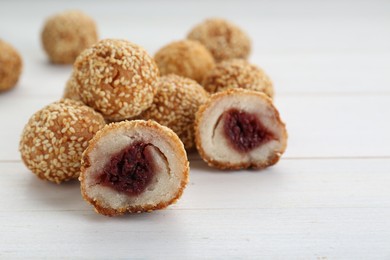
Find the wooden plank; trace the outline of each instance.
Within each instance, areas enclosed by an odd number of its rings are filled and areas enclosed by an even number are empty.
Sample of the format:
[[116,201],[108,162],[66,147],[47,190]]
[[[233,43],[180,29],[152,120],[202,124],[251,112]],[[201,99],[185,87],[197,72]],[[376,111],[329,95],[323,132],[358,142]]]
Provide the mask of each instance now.
[[[350,52],[345,53],[335,52],[292,52],[275,51],[268,53],[260,53],[252,56],[251,62],[263,68],[269,75],[274,83],[276,97],[281,96],[307,94],[320,96],[330,94],[359,94],[363,95],[366,93],[390,95],[390,80],[386,72],[390,70],[390,50],[386,51],[362,53]],[[3,94],[12,99],[23,96],[36,96],[57,98],[62,96],[64,86],[71,74],[72,66],[53,66],[47,62],[43,56],[39,56],[33,49],[23,50],[22,54],[25,59],[24,69],[21,81],[14,91]],[[363,59],[365,64],[360,64]]]
[[[363,157],[390,156],[390,125],[386,119],[390,110],[390,96],[379,96],[375,95],[361,96],[301,96],[280,96],[275,99],[276,105],[280,110],[282,119],[286,122],[289,135],[288,147],[285,156],[286,158],[313,157]],[[0,149],[0,160],[19,160],[18,143],[23,128],[32,114],[55,99],[48,97],[19,97],[11,100],[5,96],[0,96],[0,116],[7,124],[0,128],[0,137],[2,141],[2,149]]]
[[182,259],[207,258],[224,258],[257,259],[261,258],[288,259],[388,259],[390,255],[389,243],[390,231],[390,209],[341,208],[337,209],[280,209],[208,210],[191,210],[185,211],[169,210],[151,214],[134,216],[125,218],[107,219],[88,212],[29,212],[14,214],[10,212],[0,212],[0,221],[7,224],[2,230],[0,238],[0,257],[7,259],[12,258],[62,258],[102,258],[106,259],[119,258],[178,258]]
[[148,258],[158,255],[173,258],[195,258],[199,257],[216,258],[257,258],[261,257],[284,258],[312,258],[329,259],[338,258],[359,259],[388,258],[390,254],[389,242],[390,234],[390,195],[388,191],[390,160],[284,160],[275,167],[259,172],[219,172],[210,170],[200,161],[192,163],[191,182],[178,204],[165,210],[152,213],[113,218],[98,215],[81,199],[77,182],[59,185],[42,182],[30,173],[19,163],[0,163],[0,181],[2,185],[0,192],[0,257],[5,258],[15,257],[24,258],[31,256],[53,258],[64,256],[70,257],[107,258],[119,257]]
[[281,97],[276,98],[276,104],[280,111],[282,117],[286,123],[289,134],[289,142],[285,157],[361,157],[390,156],[390,137],[388,134],[390,130],[390,125],[386,119],[389,115],[390,107],[390,101],[389,96],[363,96],[325,96],[307,96]]
[[[389,92],[390,79],[386,76],[390,68],[390,32],[384,24],[390,23],[388,12],[390,5],[388,1],[353,2],[353,9],[348,1],[317,3],[302,0],[291,3],[284,1],[279,3],[251,1],[235,2],[208,1],[183,3],[175,1],[137,3],[137,5],[115,1],[95,3],[94,8],[90,8],[89,4],[77,1],[54,3],[43,1],[36,1],[33,14],[28,8],[21,10],[18,3],[7,2],[6,7],[0,9],[0,17],[5,21],[12,21],[12,26],[7,22],[0,23],[0,30],[4,39],[14,44],[21,52],[24,62],[23,75],[17,93],[21,95],[49,95],[58,96],[62,94],[62,89],[71,72],[71,66],[54,66],[48,62],[41,45],[39,37],[45,18],[60,10],[79,8],[86,11],[97,20],[102,38],[121,38],[128,39],[145,47],[152,55],[161,47],[171,41],[184,38],[193,26],[204,19],[216,15],[214,10],[219,10],[218,15],[230,19],[245,29],[252,38],[253,50],[251,57],[252,62],[264,68],[275,82],[277,94],[300,92],[316,93],[321,92]],[[123,29],[124,23],[134,25],[128,30]],[[129,16],[129,11],[136,7],[138,11]]]
[[[0,118],[4,121],[0,131],[0,258],[8,259],[13,258],[171,258],[190,259],[194,258],[297,259],[390,259],[390,174],[390,125],[388,121],[390,106],[390,79],[387,75],[390,68],[390,32],[385,25],[390,23],[390,1],[307,1],[206,1],[186,2],[174,0],[166,1],[129,2],[117,1],[91,3],[71,0],[62,2],[36,1],[31,7],[27,2],[20,9],[20,3],[9,1],[0,4],[0,29],[2,39],[12,43],[22,54],[24,65],[22,77],[16,90],[0,94]],[[60,186],[38,180],[21,162],[17,148],[22,128],[33,113],[61,96],[63,87],[72,70],[71,66],[54,66],[49,64],[40,44],[39,37],[45,17],[65,9],[83,9],[95,18],[102,38],[126,38],[143,46],[152,54],[169,41],[183,38],[192,26],[207,17],[218,15],[230,19],[244,28],[252,38],[253,50],[250,61],[264,68],[274,81],[276,94],[275,102],[287,126],[290,137],[287,151],[279,164],[263,171],[220,172],[207,167],[194,152],[189,155],[191,162],[191,180],[181,200],[167,209],[155,213],[112,218],[100,216],[81,198],[77,180]]]
[[[237,171],[227,172],[211,169],[202,161],[192,161],[190,182],[182,199],[171,208],[180,210],[185,209],[201,209],[205,210],[228,209],[301,208],[376,208],[390,207],[390,194],[387,187],[390,182],[390,159],[369,159],[365,160],[355,159],[341,160],[337,159],[325,160],[290,160],[286,159],[274,166],[262,171]],[[0,163],[0,176],[3,187],[0,191],[0,212],[10,211],[17,212],[66,210],[71,211],[90,211],[91,207],[84,202],[80,195],[79,186],[77,181],[60,185],[53,184],[39,180],[21,163],[11,163]]]

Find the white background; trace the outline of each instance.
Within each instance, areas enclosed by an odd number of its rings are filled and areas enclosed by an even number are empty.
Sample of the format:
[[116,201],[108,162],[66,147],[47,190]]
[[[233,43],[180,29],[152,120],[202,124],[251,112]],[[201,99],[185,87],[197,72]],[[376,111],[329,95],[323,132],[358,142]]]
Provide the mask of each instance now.
[[[185,258],[330,259],[390,259],[390,10],[390,1],[205,1],[2,1],[0,3],[0,37],[15,46],[23,56],[24,68],[20,82],[14,90],[0,94],[0,249],[0,258],[48,257],[89,258]],[[40,32],[46,17],[66,9],[80,9],[91,15],[97,22],[101,38],[125,38],[143,46],[152,54],[170,41],[184,38],[191,27],[205,18],[214,16],[227,18],[245,29],[252,39],[253,51],[250,60],[265,69],[274,82],[276,95],[275,102],[289,131],[289,142],[287,151],[280,162],[273,167],[262,171],[222,172],[208,168],[196,154],[191,154],[191,180],[181,200],[167,209],[154,213],[112,218],[97,215],[81,197],[78,182],[56,185],[40,181],[24,167],[20,159],[18,144],[22,128],[33,113],[61,96],[64,85],[71,72],[71,66],[57,66],[49,63],[40,45]]]

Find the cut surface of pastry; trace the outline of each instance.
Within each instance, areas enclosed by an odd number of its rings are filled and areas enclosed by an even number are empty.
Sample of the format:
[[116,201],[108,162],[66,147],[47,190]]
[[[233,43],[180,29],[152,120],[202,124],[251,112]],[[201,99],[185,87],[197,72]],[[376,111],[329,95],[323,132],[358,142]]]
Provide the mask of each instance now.
[[279,113],[273,104],[271,99],[261,92],[252,91],[241,89],[233,89],[222,92],[212,95],[208,102],[202,105],[198,111],[196,116],[195,127],[196,146],[202,158],[211,166],[222,169],[263,168],[270,166],[276,163],[284,152],[287,144],[287,132],[284,124],[279,117]]
[[111,216],[121,215],[125,213],[139,213],[164,208],[173,203],[180,198],[189,178],[189,165],[184,147],[177,135],[171,130],[153,121],[135,120],[109,124],[97,133],[84,153],[82,161],[82,171],[80,176],[82,196],[94,206],[96,211],[101,214]]

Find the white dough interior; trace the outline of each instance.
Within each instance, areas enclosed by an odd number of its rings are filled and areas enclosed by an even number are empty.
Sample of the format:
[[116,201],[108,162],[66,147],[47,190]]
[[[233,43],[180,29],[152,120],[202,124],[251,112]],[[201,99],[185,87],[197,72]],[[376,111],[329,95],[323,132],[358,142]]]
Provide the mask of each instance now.
[[[266,162],[269,156],[281,150],[284,145],[283,133],[278,124],[278,120],[275,120],[275,112],[267,103],[256,96],[244,95],[236,96],[226,96],[204,111],[203,119],[201,125],[199,125],[201,141],[204,152],[210,157],[220,162],[234,164],[239,164],[245,162]],[[221,117],[224,112],[231,109],[235,109],[255,115],[267,130],[274,135],[275,139],[265,142],[258,147],[248,152],[242,152],[235,150],[229,142],[224,131],[224,123]]]
[[[119,129],[102,137],[89,155],[91,165],[86,171],[86,183],[89,189],[86,189],[88,196],[101,202],[103,206],[117,209],[140,205],[155,205],[161,202],[169,202],[181,186],[181,182],[184,176],[174,176],[178,174],[183,175],[183,165],[176,162],[181,161],[173,151],[172,144],[162,138],[152,129],[137,129],[130,130]],[[97,181],[105,166],[110,161],[112,156],[116,154],[132,144],[140,141],[149,144],[145,149],[148,149],[155,166],[153,180],[140,195],[130,196],[127,194],[121,193],[110,187],[99,185]]]

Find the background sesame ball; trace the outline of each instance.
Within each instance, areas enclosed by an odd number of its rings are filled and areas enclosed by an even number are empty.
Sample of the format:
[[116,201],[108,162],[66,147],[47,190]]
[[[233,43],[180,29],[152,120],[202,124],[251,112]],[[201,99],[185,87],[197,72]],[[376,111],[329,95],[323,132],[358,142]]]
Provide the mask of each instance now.
[[54,63],[69,64],[73,63],[78,55],[86,48],[97,42],[98,38],[96,25],[93,19],[81,11],[74,10],[70,11],[66,11],[55,15],[51,17],[45,22],[41,37],[43,46],[49,58]]
[[152,106],[141,115],[141,118],[146,120],[150,119],[155,121],[172,129],[179,137],[182,141],[186,149],[191,149],[194,145],[194,127],[195,115],[200,105],[207,101],[209,96],[207,92],[198,83],[193,80],[172,74],[171,75],[163,76],[156,82],[157,91]]
[[0,92],[13,88],[16,84],[20,76],[22,68],[22,60],[18,52],[9,44],[5,42],[0,39]]
[[77,178],[80,172],[81,156],[88,145],[89,141],[95,134],[100,129],[105,125],[105,121],[101,115],[90,108],[77,101],[66,99],[52,103],[35,113],[28,122],[23,131],[19,147],[23,161],[28,168],[41,179],[47,180],[58,183]]
[[202,82],[204,75],[215,65],[214,60],[211,54],[203,45],[198,42],[187,40],[183,40],[179,41],[173,42],[163,47],[156,53],[154,58],[159,68],[161,75],[167,75],[172,73],[178,75],[196,80],[198,83]]
[[76,80],[74,76],[74,74],[73,73],[66,83],[63,95],[63,98],[66,98],[78,101],[82,101],[81,100],[78,90],[78,85]]
[[154,90],[152,85],[159,75],[158,68],[153,60],[142,47],[124,40],[118,40],[106,39],[99,42],[83,52],[77,59],[74,65],[74,75],[79,87],[79,94],[82,101],[89,106],[102,113],[104,117],[108,120],[116,121],[130,118],[138,115],[149,107],[153,100]]
[[226,90],[228,89],[239,88],[263,92],[267,95],[272,98],[274,93],[272,81],[270,79],[264,71],[258,67],[250,63],[245,60],[239,59],[234,59],[222,62],[216,65],[216,67],[209,72],[204,79],[203,84],[203,88],[210,93],[214,93]]
[[215,19],[208,19],[194,27],[187,36],[188,39],[198,41],[204,45],[212,54],[216,62],[236,58],[240,58],[245,59],[249,56],[251,48],[251,43],[249,38],[245,32],[235,25],[223,19],[213,18]]

